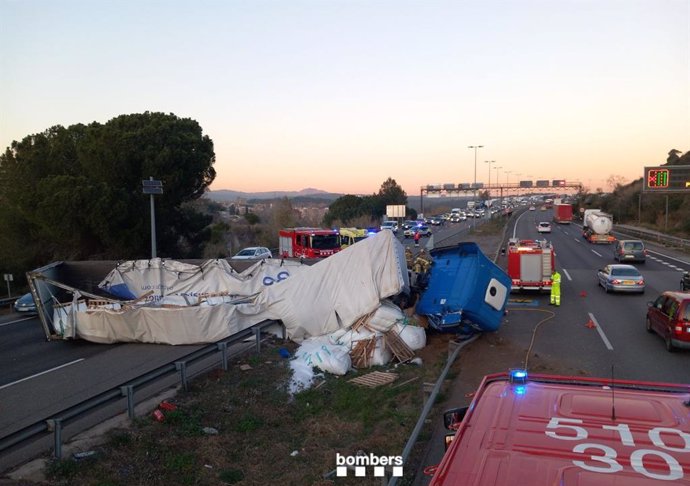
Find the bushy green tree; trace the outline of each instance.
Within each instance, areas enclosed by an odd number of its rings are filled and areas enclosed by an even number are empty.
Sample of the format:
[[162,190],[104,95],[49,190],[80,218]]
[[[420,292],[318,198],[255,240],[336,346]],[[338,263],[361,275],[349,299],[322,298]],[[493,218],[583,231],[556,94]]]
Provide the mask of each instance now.
[[340,222],[344,225],[349,225],[351,221],[359,218],[364,215],[367,210],[362,197],[354,195],[346,195],[338,198],[329,206],[328,211],[324,217],[324,224],[329,227],[336,221]]
[[407,205],[407,196],[404,190],[399,186],[395,180],[389,177],[386,181],[383,182],[377,194],[382,204],[387,205]]
[[389,177],[386,181],[383,182],[378,192],[370,196],[364,196],[346,195],[339,198],[329,206],[328,211],[324,217],[324,225],[331,226],[334,222],[338,221],[345,225],[350,225],[355,220],[368,216],[370,221],[377,220],[386,214],[386,205],[407,205],[407,196],[404,190],[397,184],[395,180]]
[[150,229],[149,196],[142,193],[142,180],[152,177],[163,182],[164,194],[155,196],[158,256],[179,258],[199,256],[204,240],[211,235],[206,229],[210,219],[183,205],[200,197],[215,178],[213,143],[196,121],[171,114],[145,112],[141,114],[121,115],[105,123],[79,124],[67,127],[56,126],[14,142],[0,156],[0,268],[24,270],[58,259],[124,259],[150,257]]

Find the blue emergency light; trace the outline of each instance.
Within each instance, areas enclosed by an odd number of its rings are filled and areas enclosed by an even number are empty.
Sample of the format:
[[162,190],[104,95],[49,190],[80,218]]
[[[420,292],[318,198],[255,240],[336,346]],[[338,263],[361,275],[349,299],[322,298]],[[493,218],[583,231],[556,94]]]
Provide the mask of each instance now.
[[511,369],[509,373],[509,379],[510,383],[515,384],[525,384],[527,380],[528,375],[526,370],[520,369]]

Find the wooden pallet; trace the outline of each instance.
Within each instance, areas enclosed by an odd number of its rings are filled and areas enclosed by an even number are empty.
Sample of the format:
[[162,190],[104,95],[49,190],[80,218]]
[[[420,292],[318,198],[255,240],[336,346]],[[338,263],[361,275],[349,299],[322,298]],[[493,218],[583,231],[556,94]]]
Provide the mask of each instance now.
[[385,344],[392,352],[399,362],[406,362],[415,357],[415,354],[399,336],[399,335],[395,330],[391,329],[391,330],[383,334]]
[[351,352],[352,365],[356,368],[367,368],[371,366],[371,360],[374,354],[377,340],[376,336],[372,336],[372,338],[358,341]]
[[398,374],[386,372],[375,371],[349,380],[349,382],[357,385],[364,386],[372,388],[392,383],[394,381],[398,378]]
[[366,327],[366,325],[374,314],[376,312],[374,311],[372,312],[364,315],[359,318],[355,321],[351,327],[352,331],[359,331],[363,326]]

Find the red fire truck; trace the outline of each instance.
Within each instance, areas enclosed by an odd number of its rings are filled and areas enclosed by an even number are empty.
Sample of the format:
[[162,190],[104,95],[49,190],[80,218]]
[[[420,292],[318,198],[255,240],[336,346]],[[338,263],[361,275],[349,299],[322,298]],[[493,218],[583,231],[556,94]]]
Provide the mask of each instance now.
[[690,385],[550,375],[529,375],[520,369],[484,377],[469,407],[453,409],[444,413],[444,424],[455,433],[446,437],[447,449],[430,482],[430,486],[503,486],[518,485],[541,486],[568,485],[630,486],[690,485]]
[[522,240],[512,237],[509,241],[508,254],[508,274],[512,280],[511,290],[551,290],[551,276],[555,267],[555,253],[551,244],[545,240]]
[[337,252],[341,249],[338,230],[303,227],[283,229],[279,231],[279,249],[280,257],[313,258],[322,258],[330,256]]

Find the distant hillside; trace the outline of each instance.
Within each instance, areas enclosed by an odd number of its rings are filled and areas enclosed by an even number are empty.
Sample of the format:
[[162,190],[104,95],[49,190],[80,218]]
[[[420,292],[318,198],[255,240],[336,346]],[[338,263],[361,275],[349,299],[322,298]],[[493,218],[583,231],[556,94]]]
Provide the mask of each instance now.
[[292,200],[312,199],[321,200],[332,201],[343,195],[341,194],[336,194],[312,188],[306,188],[299,191],[278,191],[256,192],[246,192],[230,190],[224,190],[208,191],[205,195],[206,198],[219,202],[232,202],[240,198],[248,201],[255,200],[264,200],[279,199],[285,197]]

